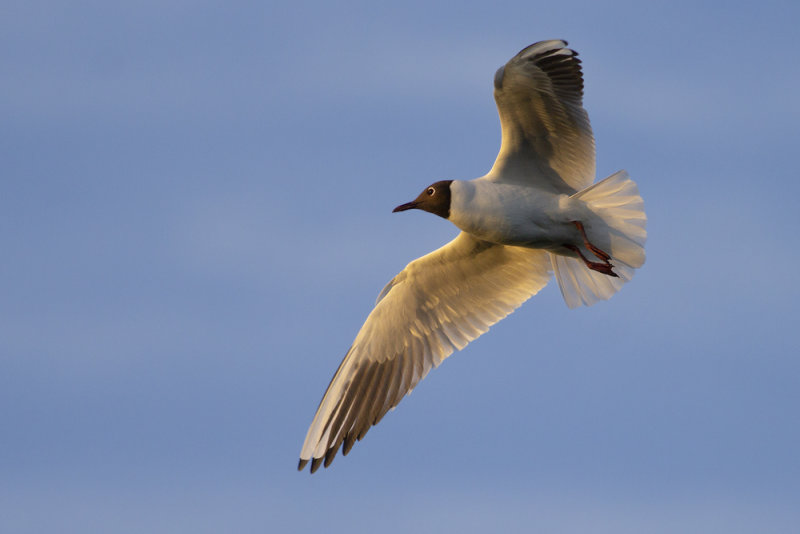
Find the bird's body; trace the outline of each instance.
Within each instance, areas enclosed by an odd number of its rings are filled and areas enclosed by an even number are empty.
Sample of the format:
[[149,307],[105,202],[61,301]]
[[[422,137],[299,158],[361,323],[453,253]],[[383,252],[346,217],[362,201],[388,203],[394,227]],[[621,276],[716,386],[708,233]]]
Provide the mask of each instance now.
[[645,261],[646,217],[636,185],[622,170],[595,184],[594,140],[586,111],[582,108],[583,82],[579,61],[565,41],[551,40],[529,45],[496,72],[493,85],[503,134],[500,152],[489,174],[473,180],[443,180],[430,185],[414,201],[398,206],[394,211],[420,209],[449,220],[462,231],[452,242],[410,263],[382,289],[375,305],[331,381],[310,426],[300,455],[299,470],[310,461],[312,474],[322,463],[327,467],[342,446],[344,454],[435,367],[454,351],[461,349],[544,287],[554,273],[567,306],[589,305],[613,296]]
[[568,195],[548,192],[529,186],[495,182],[484,178],[468,181],[453,181],[451,185],[451,212],[449,220],[460,229],[474,236],[492,243],[541,249],[563,254],[574,255],[562,246],[566,244],[583,245],[571,221],[594,219],[594,215],[579,201],[572,199]]

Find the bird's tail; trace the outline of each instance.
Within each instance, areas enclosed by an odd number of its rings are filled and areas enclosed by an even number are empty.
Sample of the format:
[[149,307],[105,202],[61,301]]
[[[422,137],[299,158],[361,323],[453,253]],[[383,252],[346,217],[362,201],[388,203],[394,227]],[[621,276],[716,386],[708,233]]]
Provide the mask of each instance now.
[[551,262],[564,299],[570,308],[593,304],[599,300],[607,300],[633,277],[634,270],[642,266],[645,260],[646,222],[643,201],[634,182],[624,169],[577,193],[572,197],[582,200],[601,222],[590,231],[592,243],[610,255],[610,261],[617,278],[588,268],[582,259],[551,254]]

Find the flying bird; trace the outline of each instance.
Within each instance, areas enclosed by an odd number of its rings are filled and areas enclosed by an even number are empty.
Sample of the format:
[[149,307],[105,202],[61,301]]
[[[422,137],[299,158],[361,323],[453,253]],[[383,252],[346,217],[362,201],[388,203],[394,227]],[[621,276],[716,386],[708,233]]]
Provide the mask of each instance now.
[[564,40],[548,40],[529,45],[496,71],[494,78],[494,96],[501,121],[501,149],[490,172],[474,180],[440,180],[425,188],[415,200],[396,207],[393,212],[419,209],[447,219],[462,231],[452,242],[410,263],[381,290],[374,307],[334,375],[313,418],[300,454],[299,471],[310,462],[314,473],[322,463],[327,468],[342,445],[344,455],[440,362],[485,332],[545,286],[554,272],[567,307],[572,308],[611,298],[645,261],[646,214],[636,185],[623,170],[595,183],[595,146],[588,116],[582,105],[583,81],[580,61]]

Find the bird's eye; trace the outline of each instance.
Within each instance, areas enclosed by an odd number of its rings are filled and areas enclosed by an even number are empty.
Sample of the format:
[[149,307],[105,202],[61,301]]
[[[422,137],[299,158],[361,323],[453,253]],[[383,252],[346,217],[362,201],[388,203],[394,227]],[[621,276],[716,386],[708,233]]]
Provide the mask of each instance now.
[[429,187],[427,190],[427,193],[429,196],[434,194],[435,193],[435,189],[433,187]]

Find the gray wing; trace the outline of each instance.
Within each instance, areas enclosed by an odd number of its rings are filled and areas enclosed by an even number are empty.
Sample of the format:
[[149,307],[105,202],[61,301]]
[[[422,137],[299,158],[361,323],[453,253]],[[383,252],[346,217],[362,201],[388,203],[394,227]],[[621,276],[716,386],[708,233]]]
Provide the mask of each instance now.
[[454,351],[461,349],[515,309],[545,286],[551,275],[548,252],[498,245],[479,240],[469,234],[461,233],[447,245],[412,262],[386,286],[334,376],[314,416],[300,454],[299,471],[311,460],[311,473],[323,462],[327,468],[343,443],[343,453],[347,454],[356,440],[362,439],[371,426],[375,424],[423,379],[431,369],[437,366]]
[[501,122],[502,144],[494,165],[487,178],[495,181],[528,184],[550,189],[560,193],[571,194],[590,185],[595,178],[595,146],[588,115],[582,106],[583,86],[581,63],[574,51],[566,47],[567,41],[549,39],[526,47],[495,73],[494,94]]

